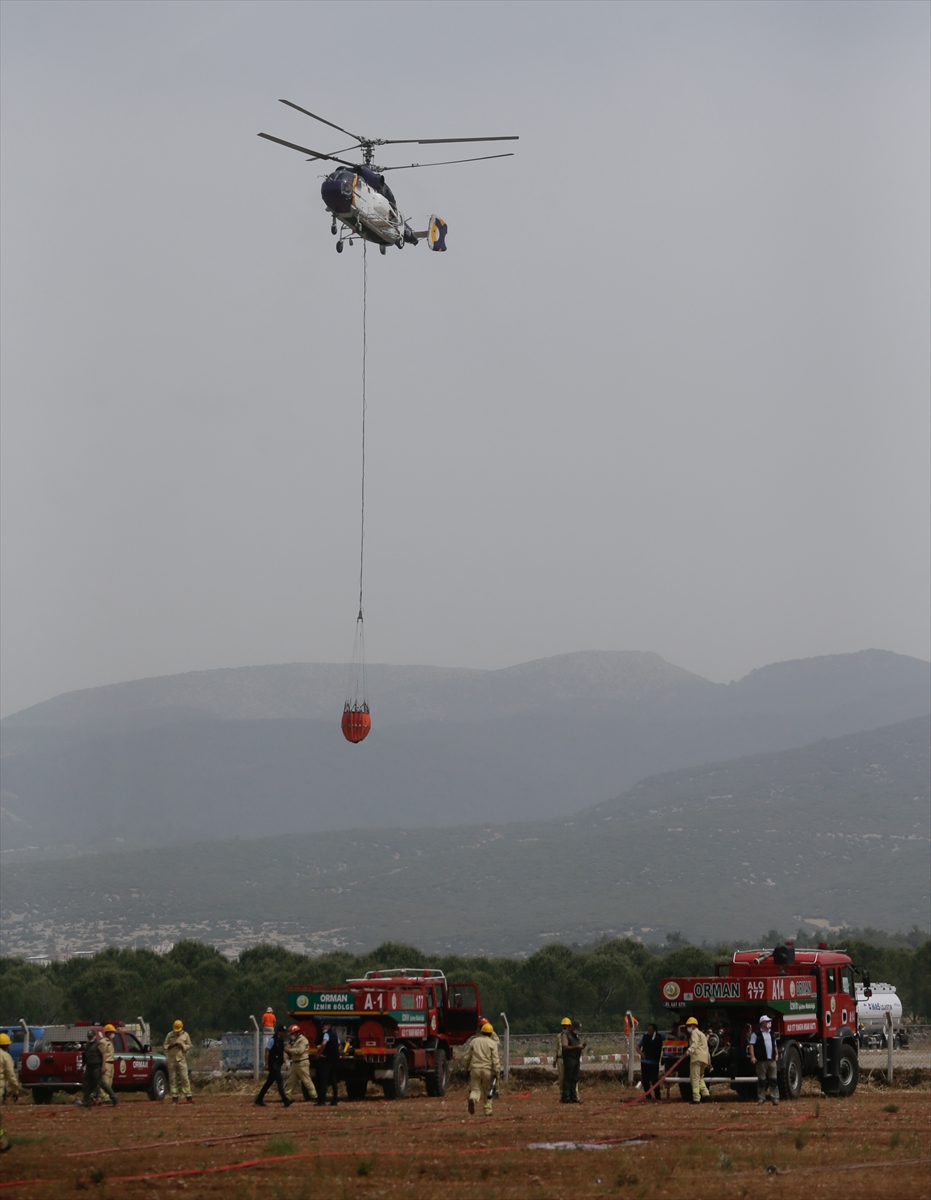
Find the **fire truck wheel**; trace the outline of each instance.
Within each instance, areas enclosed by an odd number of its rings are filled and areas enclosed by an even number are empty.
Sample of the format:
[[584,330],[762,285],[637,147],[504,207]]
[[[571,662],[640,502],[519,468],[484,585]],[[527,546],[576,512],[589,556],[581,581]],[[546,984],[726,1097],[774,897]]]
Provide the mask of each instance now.
[[838,1062],[839,1094],[844,1097],[852,1095],[857,1087],[859,1075],[859,1065],[855,1050],[849,1043],[845,1043],[840,1050]]
[[386,1081],[383,1085],[384,1096],[389,1099],[403,1099],[407,1097],[409,1081],[409,1070],[407,1057],[404,1050],[399,1050],[395,1057],[393,1069],[394,1074],[392,1081]]
[[779,1092],[783,1099],[794,1100],[798,1099],[801,1093],[802,1085],[802,1064],[800,1052],[796,1045],[790,1044],[783,1052],[778,1075]]
[[346,1081],[347,1096],[349,1100],[355,1102],[364,1100],[367,1092],[367,1079],[364,1077],[350,1077]]
[[153,1101],[160,1101],[164,1100],[168,1092],[168,1080],[164,1071],[160,1070],[156,1070],[153,1074],[152,1079],[148,1093],[149,1099]]
[[435,1053],[435,1069],[426,1075],[425,1082],[428,1095],[441,1097],[445,1095],[447,1090],[449,1077],[449,1068],[447,1056],[443,1049],[437,1049]]
[[46,1087],[35,1087],[32,1089],[33,1103],[43,1105],[51,1103],[53,1096],[53,1089]]

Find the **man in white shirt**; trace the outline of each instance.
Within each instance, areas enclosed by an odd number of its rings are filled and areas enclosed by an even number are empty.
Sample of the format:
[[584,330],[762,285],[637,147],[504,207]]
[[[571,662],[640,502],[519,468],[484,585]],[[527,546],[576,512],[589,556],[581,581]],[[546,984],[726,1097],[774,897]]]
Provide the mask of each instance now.
[[755,1066],[758,1083],[757,1090],[757,1104],[763,1105],[768,1094],[774,1106],[779,1104],[777,1073],[778,1051],[770,1017],[764,1014],[760,1019],[759,1032],[755,1032],[750,1036],[749,1053],[750,1062]]

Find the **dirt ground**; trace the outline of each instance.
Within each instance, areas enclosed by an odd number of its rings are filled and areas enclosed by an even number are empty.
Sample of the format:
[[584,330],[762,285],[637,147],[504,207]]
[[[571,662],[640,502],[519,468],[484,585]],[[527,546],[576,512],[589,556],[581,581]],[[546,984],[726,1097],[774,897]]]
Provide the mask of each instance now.
[[719,1088],[712,1102],[693,1107],[680,1101],[627,1103],[640,1094],[615,1079],[584,1079],[582,1106],[561,1106],[552,1083],[512,1076],[489,1118],[467,1115],[465,1086],[457,1080],[444,1099],[428,1098],[418,1082],[405,1102],[386,1102],[372,1087],[367,1101],[319,1109],[298,1101],[286,1111],[276,1099],[255,1108],[251,1086],[218,1082],[197,1090],[194,1105],[149,1102],[145,1096],[126,1095],[117,1108],[77,1109],[71,1103],[37,1107],[28,1101],[5,1107],[4,1122],[15,1148],[0,1159],[0,1187],[17,1197],[53,1198],[80,1192],[102,1197],[200,1196],[300,1200],[400,1197],[410,1200],[480,1198],[682,1197],[799,1197],[802,1188],[821,1197],[875,1197],[877,1193],[927,1200],[931,1175],[931,1089],[926,1081],[889,1088],[862,1086],[850,1100],[825,1098],[809,1080],[799,1101],[761,1108]]

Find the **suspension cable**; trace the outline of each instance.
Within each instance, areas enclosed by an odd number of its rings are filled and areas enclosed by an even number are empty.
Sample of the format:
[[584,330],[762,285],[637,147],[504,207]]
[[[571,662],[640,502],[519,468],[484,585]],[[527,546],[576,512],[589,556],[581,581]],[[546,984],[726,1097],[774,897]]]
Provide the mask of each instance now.
[[362,451],[360,561],[359,606],[358,621],[363,620],[363,591],[365,496],[365,444],[366,406],[366,373],[367,339],[366,325],[367,311],[367,241],[363,238],[363,303],[362,388]]

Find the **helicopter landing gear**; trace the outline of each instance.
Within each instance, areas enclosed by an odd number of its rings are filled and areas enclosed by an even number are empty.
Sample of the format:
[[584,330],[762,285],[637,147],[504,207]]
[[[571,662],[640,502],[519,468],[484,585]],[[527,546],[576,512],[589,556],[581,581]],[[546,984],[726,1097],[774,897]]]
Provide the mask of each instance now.
[[384,255],[386,254],[387,248],[383,243],[381,246],[380,244],[380,252],[383,256]]
[[339,240],[336,244],[336,249],[337,253],[343,253],[343,242]]
[[335,236],[337,233],[337,226],[336,221],[334,218],[331,224],[331,234]]

